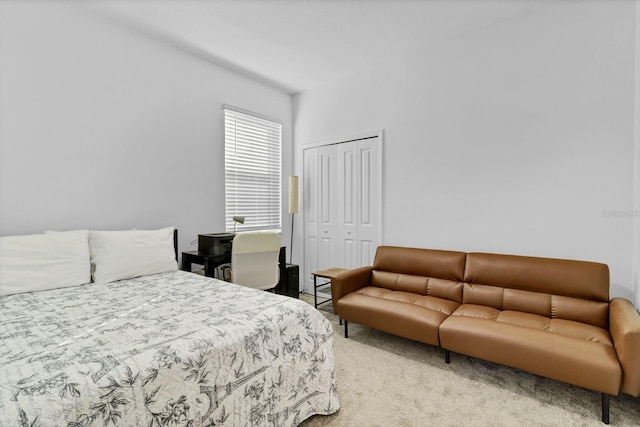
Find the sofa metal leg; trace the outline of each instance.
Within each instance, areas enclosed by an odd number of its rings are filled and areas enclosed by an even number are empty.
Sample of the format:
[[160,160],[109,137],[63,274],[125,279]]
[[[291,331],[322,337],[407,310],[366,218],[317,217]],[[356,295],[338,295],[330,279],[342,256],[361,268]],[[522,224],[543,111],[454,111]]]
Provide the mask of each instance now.
[[348,323],[345,319],[344,321],[344,334],[345,338],[348,338]]
[[445,350],[445,360],[446,364],[450,364],[450,351],[446,349]]
[[342,325],[343,321],[342,318],[339,318],[339,325]]
[[602,422],[605,424],[609,424],[609,399],[610,395],[606,393],[602,393]]

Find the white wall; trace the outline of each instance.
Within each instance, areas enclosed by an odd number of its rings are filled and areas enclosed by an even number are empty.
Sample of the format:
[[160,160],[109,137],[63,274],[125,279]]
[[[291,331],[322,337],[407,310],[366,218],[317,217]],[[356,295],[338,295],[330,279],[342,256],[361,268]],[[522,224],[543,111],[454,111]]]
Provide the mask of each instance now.
[[[473,32],[433,49],[414,53],[327,86],[297,95],[294,100],[294,132],[295,170],[302,173],[302,146],[314,142],[375,129],[384,129],[383,243],[467,251],[481,251],[592,260],[610,264],[613,296],[632,298],[632,218],[619,213],[632,209],[633,162],[634,2],[561,2],[554,6]],[[295,229],[300,243],[301,229]]]
[[[0,235],[40,232],[44,229],[90,228],[95,229],[152,228],[175,224],[180,230],[180,250],[196,249],[189,244],[200,233],[224,231],[224,136],[222,104],[226,103],[283,120],[283,177],[289,176],[291,165],[292,101],[290,95],[251,80],[81,8],[64,2],[0,2]],[[288,241],[288,228],[284,222],[283,243]]]

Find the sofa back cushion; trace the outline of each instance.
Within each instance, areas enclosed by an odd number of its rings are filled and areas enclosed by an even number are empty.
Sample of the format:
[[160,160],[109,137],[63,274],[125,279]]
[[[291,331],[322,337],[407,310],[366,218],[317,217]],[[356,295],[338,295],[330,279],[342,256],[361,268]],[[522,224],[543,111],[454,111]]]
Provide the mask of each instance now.
[[388,246],[381,246],[377,248],[376,255],[374,260],[373,269],[377,270],[403,274],[444,279],[456,281],[462,281],[464,276],[466,253],[462,252],[412,248]]
[[605,302],[609,301],[609,270],[607,264],[583,261],[481,253],[468,253],[466,259],[466,265],[464,277],[464,283],[481,284],[570,297]]
[[388,246],[380,246],[377,250],[373,266],[371,285],[397,291],[402,291],[442,298],[458,302],[462,301],[462,281],[464,273],[466,253],[460,252]]
[[570,260],[478,253],[469,253],[466,259],[463,294],[463,303],[489,306],[501,310],[521,311],[549,317],[576,321],[604,328],[608,327],[609,274],[608,265],[600,263]]

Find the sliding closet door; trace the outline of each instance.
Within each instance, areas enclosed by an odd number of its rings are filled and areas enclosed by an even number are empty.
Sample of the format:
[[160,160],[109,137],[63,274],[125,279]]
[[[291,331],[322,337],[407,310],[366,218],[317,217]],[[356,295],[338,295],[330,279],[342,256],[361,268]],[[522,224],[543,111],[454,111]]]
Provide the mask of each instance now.
[[318,252],[318,265],[319,269],[327,268],[335,265],[340,262],[342,256],[336,252],[337,247],[336,240],[336,230],[338,210],[337,207],[337,184],[336,180],[337,174],[337,167],[336,162],[337,154],[334,146],[324,146],[318,148],[318,163],[319,167],[318,182],[318,193],[317,197],[319,213]]
[[340,264],[342,257],[335,253],[336,243],[336,224],[337,212],[336,178],[337,174],[336,165],[337,153],[334,146],[324,146],[304,151],[304,185],[303,189],[305,228],[304,234],[305,248],[305,279],[302,285],[307,289],[313,289],[313,283],[311,272],[331,267]]
[[303,191],[305,226],[304,234],[305,250],[303,285],[307,292],[313,292],[313,280],[311,272],[330,267],[354,268],[372,264],[376,249],[381,242],[381,165],[379,136],[359,140],[304,149]]
[[357,142],[353,141],[337,145],[338,173],[338,203],[336,207],[338,211],[337,243],[342,256],[342,262],[337,266],[350,269],[359,265],[358,248],[358,183],[358,153]]
[[304,169],[302,195],[303,201],[304,229],[304,265],[300,267],[303,272],[301,276],[302,288],[308,290],[313,290],[313,283],[310,273],[318,270],[318,257],[319,207],[318,192],[319,184],[318,149],[306,149],[303,154],[303,165]]
[[368,265],[372,265],[376,250],[381,243],[381,219],[382,211],[381,194],[382,190],[380,154],[380,145],[379,138],[374,138],[357,141],[357,177],[356,181],[357,191],[357,242],[356,263],[351,268]]

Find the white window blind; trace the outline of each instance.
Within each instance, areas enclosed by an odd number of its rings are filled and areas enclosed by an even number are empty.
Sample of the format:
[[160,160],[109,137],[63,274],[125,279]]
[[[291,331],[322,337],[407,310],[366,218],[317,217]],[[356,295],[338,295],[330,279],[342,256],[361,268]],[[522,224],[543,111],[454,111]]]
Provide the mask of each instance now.
[[233,215],[246,217],[244,224],[236,223],[236,231],[261,230],[272,230],[281,231],[281,124],[250,113],[225,107],[225,189],[226,231],[234,231]]

